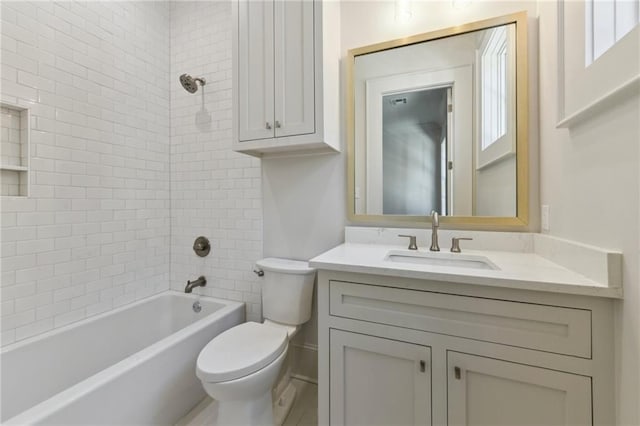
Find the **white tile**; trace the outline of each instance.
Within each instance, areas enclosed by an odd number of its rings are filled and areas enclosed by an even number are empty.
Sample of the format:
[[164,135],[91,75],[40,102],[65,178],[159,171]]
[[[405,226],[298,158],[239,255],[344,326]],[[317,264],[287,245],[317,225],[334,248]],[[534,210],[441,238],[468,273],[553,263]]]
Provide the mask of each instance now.
[[[260,163],[231,152],[231,120],[212,125],[210,129],[200,129],[194,124],[196,115],[202,107],[202,97],[191,95],[175,84],[171,91],[172,138],[171,177],[172,192],[171,283],[173,289],[181,290],[185,280],[193,278],[194,269],[210,278],[207,288],[203,289],[203,294],[220,297],[259,303],[261,296],[257,278],[251,271],[251,265],[262,256],[261,201]],[[179,75],[185,72],[205,77],[208,82],[204,99],[206,110],[231,112],[230,103],[221,108],[219,98],[224,97],[230,99],[230,74],[220,74],[219,69],[231,69],[231,4],[224,2],[186,2],[179,5],[172,3],[171,26],[171,76]],[[215,248],[207,258],[195,259],[191,247],[197,235],[207,235]],[[231,199],[247,201],[240,210],[232,211],[223,203]],[[257,249],[252,251],[228,250],[255,239]],[[248,306],[248,319],[260,320],[260,308]],[[243,179],[241,186],[235,183]],[[247,262],[240,262],[248,256]],[[250,232],[257,227],[257,232]]]
[[[13,2],[2,6],[2,98],[33,107],[31,199],[2,199],[2,305],[36,312],[34,316],[6,323],[13,327],[3,332],[2,344],[7,344],[100,312],[168,287],[168,255],[156,253],[159,241],[169,242],[169,216],[170,114],[168,89],[170,68],[169,3],[157,2],[136,6],[126,2],[85,3]],[[156,221],[136,221],[133,230],[127,230],[127,220],[137,220],[136,209],[147,210]],[[125,293],[122,286],[135,282],[137,276],[143,276],[142,291]],[[130,246],[142,248],[138,251],[122,250],[103,257],[100,252]],[[134,215],[114,218],[114,211],[129,213],[129,207]],[[132,271],[125,271],[133,256],[137,264]],[[108,293],[116,281],[121,287]],[[146,86],[140,75],[149,81],[149,91]],[[117,80],[120,92],[113,90]],[[85,289],[94,288],[94,293],[86,293]]]
[[60,327],[68,324],[74,322],[81,320],[85,317],[85,313],[84,309],[79,309],[72,311],[62,314],[54,316],[54,327]]
[[48,318],[33,322],[15,329],[15,339],[18,340],[24,339],[38,334],[43,333],[52,329],[54,325],[52,319]]

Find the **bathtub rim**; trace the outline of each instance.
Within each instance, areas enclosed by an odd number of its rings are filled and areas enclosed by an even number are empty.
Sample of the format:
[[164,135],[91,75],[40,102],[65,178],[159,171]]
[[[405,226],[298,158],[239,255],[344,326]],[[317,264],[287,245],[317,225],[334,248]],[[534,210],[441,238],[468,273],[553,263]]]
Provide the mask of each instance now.
[[200,331],[222,316],[241,310],[242,321],[246,321],[244,309],[245,302],[232,301],[208,296],[189,295],[175,290],[167,290],[105,312],[9,345],[0,350],[0,356],[12,349],[17,349],[32,342],[47,338],[118,313],[122,311],[164,296],[174,296],[194,300],[202,299],[223,305],[223,307],[188,325],[92,375],[13,416],[2,421],[2,425],[25,424],[29,422],[37,422],[45,418],[54,412],[61,406],[72,403],[86,394],[120,377],[136,366],[154,357],[163,350],[174,347],[187,337]]
[[[232,301],[204,295],[188,294],[174,290],[163,290],[161,292],[124,304],[113,309],[96,314],[47,331],[9,344],[0,349],[0,355],[37,341],[68,331],[83,325],[92,323],[101,319],[164,296],[176,296],[195,301],[199,299],[203,299],[224,305],[223,309],[230,305],[236,304],[245,305],[243,302]],[[193,323],[184,328],[190,327]]]

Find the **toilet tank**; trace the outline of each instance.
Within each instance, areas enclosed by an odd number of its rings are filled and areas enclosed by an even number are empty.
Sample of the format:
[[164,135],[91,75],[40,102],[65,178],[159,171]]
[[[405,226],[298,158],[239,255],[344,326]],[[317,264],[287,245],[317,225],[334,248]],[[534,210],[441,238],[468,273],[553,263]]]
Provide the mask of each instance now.
[[280,323],[294,325],[302,324],[309,320],[311,313],[314,283],[316,273],[315,269],[308,266],[309,262],[276,258],[268,258],[257,261],[256,265],[264,272],[264,279],[262,291],[263,311],[264,318]]

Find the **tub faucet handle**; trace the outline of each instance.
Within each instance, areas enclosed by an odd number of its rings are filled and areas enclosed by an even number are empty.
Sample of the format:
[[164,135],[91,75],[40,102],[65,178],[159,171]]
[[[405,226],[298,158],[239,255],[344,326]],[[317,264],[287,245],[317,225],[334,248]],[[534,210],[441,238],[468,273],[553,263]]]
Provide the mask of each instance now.
[[264,275],[264,271],[258,268],[257,268],[252,271],[259,277],[265,276]]

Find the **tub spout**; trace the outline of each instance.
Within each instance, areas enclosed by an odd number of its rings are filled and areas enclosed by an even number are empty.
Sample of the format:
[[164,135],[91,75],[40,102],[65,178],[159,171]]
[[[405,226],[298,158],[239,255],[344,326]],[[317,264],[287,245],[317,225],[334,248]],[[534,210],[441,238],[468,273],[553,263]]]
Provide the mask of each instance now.
[[206,286],[206,279],[204,276],[200,276],[199,278],[193,281],[187,281],[187,284],[185,288],[185,293],[191,293],[193,288],[196,287],[202,287]]

